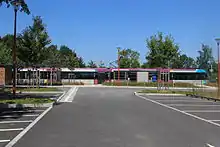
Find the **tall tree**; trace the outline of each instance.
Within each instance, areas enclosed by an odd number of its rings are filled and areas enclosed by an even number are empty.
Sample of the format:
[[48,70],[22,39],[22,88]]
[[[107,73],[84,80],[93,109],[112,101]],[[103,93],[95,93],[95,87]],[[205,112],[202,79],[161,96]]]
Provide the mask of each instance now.
[[51,45],[47,48],[48,52],[48,57],[43,63],[44,66],[53,67],[61,67],[61,64],[59,51],[57,45]]
[[87,67],[93,68],[97,68],[97,66],[94,61],[92,61],[92,60],[88,62],[88,66]]
[[199,55],[197,58],[197,62],[198,68],[204,69],[208,71],[209,71],[210,68],[212,63],[214,62],[214,58],[212,54],[212,48],[207,45],[203,44],[202,43],[202,47],[200,51],[198,51]]
[[189,57],[185,54],[183,54],[179,56],[179,61],[178,59],[176,63],[175,63],[177,68],[196,68],[196,62],[193,58]]
[[4,43],[0,42],[0,64],[11,64],[12,62],[11,50],[7,47]]
[[51,41],[47,32],[45,25],[42,20],[40,16],[37,16],[33,18],[33,25],[26,28],[20,36],[19,35],[20,41],[20,47],[18,47],[18,56],[20,60],[21,60],[28,65],[39,65],[43,63],[43,61],[47,59],[48,57],[48,46],[51,42]]
[[100,68],[105,68],[106,67],[104,62],[102,61],[101,60],[98,66]]
[[78,57],[78,59],[79,67],[82,68],[86,67],[85,63],[84,62],[82,57]]
[[149,68],[149,66],[148,62],[146,62],[142,64],[141,67],[142,68]]
[[173,38],[171,35],[167,36],[164,36],[164,34],[160,32],[156,33],[158,34],[152,36],[148,39],[147,40],[147,47],[149,50],[147,54],[146,59],[149,65],[149,67],[153,68],[158,67],[167,67],[171,65],[172,65],[173,68],[175,65],[175,63],[178,59],[180,53],[179,52],[179,46],[175,43]]
[[120,68],[136,68],[140,67],[140,64],[139,59],[140,55],[137,51],[130,49],[124,49],[120,51],[119,54],[121,58],[120,59]]
[[30,11],[27,4],[26,4],[25,0],[0,0],[0,7],[4,2],[7,6],[8,9],[10,6],[15,6],[16,5],[20,7],[19,11],[21,12],[25,12],[26,14],[30,14]]
[[60,59],[63,67],[69,67],[74,68],[79,67],[79,66],[78,58],[76,52],[72,50],[68,47],[64,45],[63,44],[60,48],[59,53],[60,51]]
[[6,35],[1,38],[1,42],[3,42],[8,48],[12,50],[13,46],[13,37],[15,37],[11,34],[8,34]]

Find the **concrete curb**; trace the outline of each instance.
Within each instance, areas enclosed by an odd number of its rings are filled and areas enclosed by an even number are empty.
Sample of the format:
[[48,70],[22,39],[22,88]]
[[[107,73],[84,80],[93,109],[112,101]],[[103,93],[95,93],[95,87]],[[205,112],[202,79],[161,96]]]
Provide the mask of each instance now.
[[4,109],[9,108],[28,108],[26,107],[33,108],[40,108],[49,107],[53,106],[54,103],[45,103],[41,104],[0,104],[0,108]]
[[52,94],[58,93],[59,94],[64,92],[62,91],[45,91],[47,92],[41,91],[22,91],[17,93],[29,93],[40,94],[44,93],[49,94],[47,93]]
[[159,94],[150,93],[146,94],[148,93],[142,93],[134,92],[134,95],[137,95],[135,96],[140,95],[147,95],[151,96],[149,95],[160,96],[162,95],[167,96],[189,96],[193,98],[198,98],[210,100],[217,102],[220,102],[220,99],[208,97],[196,95],[190,94],[161,94],[157,93]]
[[57,98],[55,102],[51,103],[34,104],[1,104],[0,102],[0,107],[1,109],[14,108],[39,108],[54,107],[52,106],[58,104],[58,101],[67,93],[65,92],[61,92],[63,93],[58,99]]
[[216,101],[220,102],[220,99],[209,97],[202,96],[193,94],[186,94],[186,96],[189,96],[193,98],[199,98],[203,99],[212,100],[216,102],[218,102]]
[[143,95],[147,95],[152,96],[150,95],[157,96],[185,96],[185,94],[171,94],[157,93],[136,93],[136,96],[138,94]]

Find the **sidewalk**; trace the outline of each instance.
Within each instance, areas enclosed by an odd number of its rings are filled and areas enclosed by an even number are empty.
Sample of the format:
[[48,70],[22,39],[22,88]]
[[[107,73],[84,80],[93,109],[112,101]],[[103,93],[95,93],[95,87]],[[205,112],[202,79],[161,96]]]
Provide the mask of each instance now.
[[[108,86],[99,84],[97,85],[69,85],[53,86],[39,86],[42,87],[49,87],[47,88],[52,87],[58,88],[73,87],[87,87],[102,88],[129,88],[138,89],[142,88],[147,89],[157,89],[157,87],[152,87],[136,86]],[[191,87],[169,87],[169,89],[180,89],[185,90],[183,89],[187,90],[194,89]],[[207,89],[211,89],[212,90],[217,88],[215,87],[213,87],[202,85],[203,86],[199,85],[195,85],[198,86],[202,86],[200,87],[195,88],[198,89],[203,89],[203,88]],[[19,85],[16,87],[28,87],[25,85]],[[9,87],[11,86],[7,86],[5,87]]]

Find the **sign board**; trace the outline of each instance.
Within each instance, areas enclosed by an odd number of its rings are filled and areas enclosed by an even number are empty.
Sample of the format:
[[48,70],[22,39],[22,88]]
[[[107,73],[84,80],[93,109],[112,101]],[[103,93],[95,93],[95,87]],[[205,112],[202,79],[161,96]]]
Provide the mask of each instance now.
[[154,75],[152,77],[152,82],[156,82],[157,81],[157,77],[158,76]]
[[149,80],[149,73],[147,72],[137,72],[137,82],[148,82]]

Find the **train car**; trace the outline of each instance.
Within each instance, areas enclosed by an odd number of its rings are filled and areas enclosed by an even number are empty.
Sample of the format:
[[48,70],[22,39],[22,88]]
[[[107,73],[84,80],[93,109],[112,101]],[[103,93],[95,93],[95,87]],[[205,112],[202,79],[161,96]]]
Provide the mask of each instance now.
[[119,80],[121,81],[144,82],[155,82],[159,81],[172,82],[198,83],[204,82],[208,78],[206,70],[200,69],[174,69],[152,68],[120,68],[122,69],[114,68],[72,68],[74,69],[66,68],[37,68],[39,69],[31,68],[25,68],[19,70],[17,76],[17,83],[25,85],[28,84],[37,84],[48,85],[54,83],[68,84],[75,83],[90,84],[88,85],[95,84],[101,84],[106,81],[111,82]]
[[38,84],[43,85],[48,85],[54,83],[61,83],[61,79],[60,76],[61,72],[60,68],[22,68],[24,69],[19,69],[17,73],[17,84],[20,85],[34,85]]
[[189,83],[193,83],[197,84],[206,83],[206,81],[208,78],[207,72],[205,70],[201,69],[171,69],[170,72],[170,79],[174,82],[180,82]]
[[61,79],[62,83],[68,84],[69,82],[69,84],[74,83],[80,83],[88,85],[95,84],[96,84],[97,76],[97,70],[92,68],[76,68],[72,69],[66,68],[61,68]]

